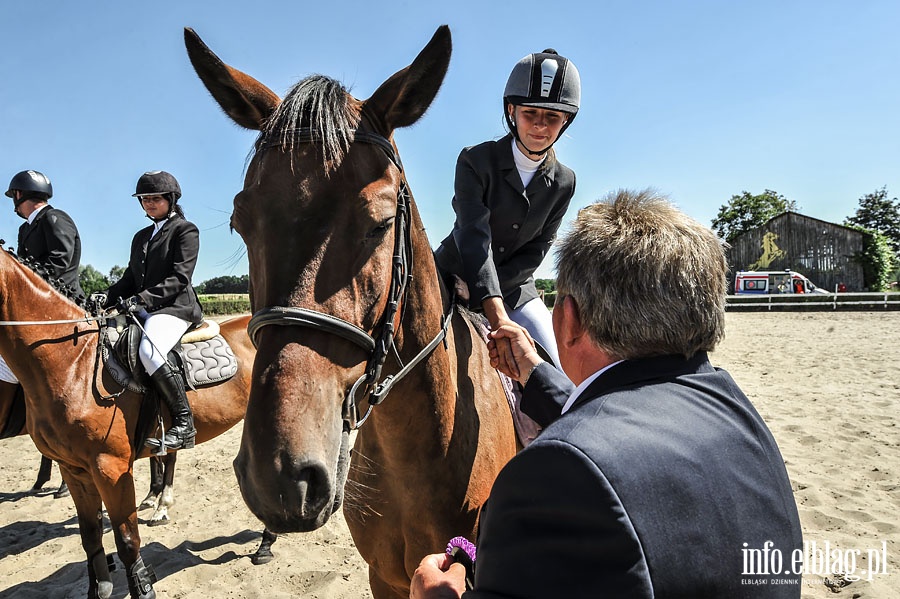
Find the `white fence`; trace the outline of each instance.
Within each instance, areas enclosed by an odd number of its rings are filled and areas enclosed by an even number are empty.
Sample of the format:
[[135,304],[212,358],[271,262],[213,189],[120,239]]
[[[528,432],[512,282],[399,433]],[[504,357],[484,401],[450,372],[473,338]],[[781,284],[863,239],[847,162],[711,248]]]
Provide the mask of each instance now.
[[814,311],[837,310],[875,311],[900,310],[900,293],[894,292],[862,292],[858,293],[814,294],[727,295],[726,309],[730,311]]

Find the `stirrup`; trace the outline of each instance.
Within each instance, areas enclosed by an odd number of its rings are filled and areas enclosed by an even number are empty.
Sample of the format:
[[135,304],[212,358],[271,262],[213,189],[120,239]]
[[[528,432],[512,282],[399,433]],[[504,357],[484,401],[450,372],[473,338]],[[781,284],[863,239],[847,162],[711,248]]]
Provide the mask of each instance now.
[[[196,430],[194,433],[179,437],[180,443],[167,444],[165,441],[166,433],[163,434],[161,438],[148,438],[144,444],[150,448],[159,449],[153,454],[157,456],[165,456],[169,450],[192,449],[195,445]],[[174,434],[170,436],[178,436]]]

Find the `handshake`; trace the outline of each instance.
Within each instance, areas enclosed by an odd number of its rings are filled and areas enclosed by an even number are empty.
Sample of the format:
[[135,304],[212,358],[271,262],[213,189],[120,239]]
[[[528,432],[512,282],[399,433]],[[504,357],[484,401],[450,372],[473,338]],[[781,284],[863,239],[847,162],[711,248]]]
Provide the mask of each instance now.
[[544,361],[538,353],[533,339],[525,328],[510,320],[505,320],[498,323],[488,335],[488,344],[491,366],[524,386],[534,369]]

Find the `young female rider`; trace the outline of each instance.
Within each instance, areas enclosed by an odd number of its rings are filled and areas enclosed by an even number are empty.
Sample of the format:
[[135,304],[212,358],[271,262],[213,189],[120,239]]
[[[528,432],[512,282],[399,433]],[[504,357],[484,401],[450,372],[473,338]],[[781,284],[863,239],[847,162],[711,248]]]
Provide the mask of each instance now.
[[[442,272],[459,276],[468,286],[471,307],[483,310],[493,330],[512,321],[527,330],[559,366],[550,314],[539,297],[533,275],[551,246],[575,189],[575,174],[556,159],[552,146],[575,118],[580,104],[580,77],[575,65],[551,49],[525,56],[515,65],[507,82],[503,99],[504,113],[510,133],[498,141],[490,141],[463,149],[457,162],[453,203],[456,218],[452,232],[434,252],[438,267]],[[498,350],[512,372],[516,369],[508,347],[498,342]]]
[[[107,306],[111,306],[121,299],[120,305],[140,319],[144,330],[139,349],[140,358],[152,382],[165,401],[172,415],[172,426],[164,433],[164,443],[167,449],[193,448],[196,432],[181,376],[166,360],[166,356],[190,326],[202,322],[201,308],[191,282],[199,251],[199,233],[197,227],[186,219],[177,201],[181,196],[180,186],[172,175],[162,170],[144,173],[138,181],[135,195],[147,216],[154,224],[139,231],[133,238],[129,263],[120,280],[108,290]],[[148,439],[147,446],[159,447],[160,439]]]

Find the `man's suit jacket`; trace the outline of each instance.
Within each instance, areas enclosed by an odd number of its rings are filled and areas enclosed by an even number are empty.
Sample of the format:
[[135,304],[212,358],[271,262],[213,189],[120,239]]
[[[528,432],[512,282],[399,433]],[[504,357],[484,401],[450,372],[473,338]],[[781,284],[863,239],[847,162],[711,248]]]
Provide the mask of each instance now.
[[[791,565],[792,551],[803,548],[798,512],[781,454],[763,420],[727,373],[712,367],[703,353],[689,360],[670,356],[622,362],[598,377],[567,412],[545,428],[538,438],[509,462],[497,478],[480,520],[474,590],[463,595],[467,599],[546,597],[587,598],[800,598],[800,575],[755,576],[757,566],[748,567],[746,550],[761,550],[769,540],[780,553],[785,567]],[[525,387],[523,405],[542,406],[544,415],[557,411],[563,392],[540,398],[526,396],[552,389],[572,389],[571,383],[548,363],[535,370]],[[790,584],[772,584],[775,578]]]
[[53,276],[62,280],[65,284],[70,286],[80,295],[84,295],[78,279],[81,253],[81,245],[79,233],[71,217],[65,212],[48,205],[40,211],[30,225],[26,222],[20,226],[18,233],[17,252],[21,257],[31,257],[41,263],[47,264],[53,271]]
[[195,324],[202,321],[202,312],[191,282],[199,251],[199,231],[194,224],[174,214],[151,240],[154,224],[140,231],[133,237],[129,264],[122,276],[109,290],[108,304],[112,305],[117,299],[137,295],[149,313],[160,313],[169,314]]
[[508,306],[514,309],[539,296],[534,284],[533,273],[541,263],[552,244],[575,190],[575,174],[550,155],[535,174],[526,190],[516,167],[512,151],[512,137],[508,135],[497,141],[490,141],[462,150],[457,161],[453,205],[456,215],[453,231],[435,251],[436,264],[443,272],[459,275],[469,286],[471,306],[479,310],[484,299],[494,296],[503,297]]

